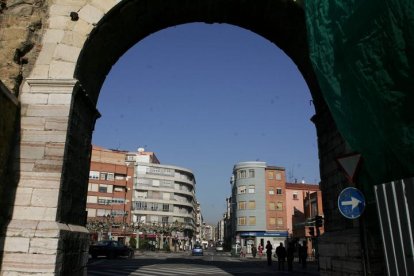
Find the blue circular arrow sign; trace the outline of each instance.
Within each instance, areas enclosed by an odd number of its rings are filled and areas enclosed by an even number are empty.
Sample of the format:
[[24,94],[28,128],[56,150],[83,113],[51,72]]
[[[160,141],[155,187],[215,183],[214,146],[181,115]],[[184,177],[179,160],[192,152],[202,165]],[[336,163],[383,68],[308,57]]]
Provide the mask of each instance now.
[[341,191],[338,198],[338,206],[339,210],[343,216],[349,219],[354,219],[360,217],[363,212],[365,208],[365,198],[361,191],[356,188],[352,187],[348,187]]

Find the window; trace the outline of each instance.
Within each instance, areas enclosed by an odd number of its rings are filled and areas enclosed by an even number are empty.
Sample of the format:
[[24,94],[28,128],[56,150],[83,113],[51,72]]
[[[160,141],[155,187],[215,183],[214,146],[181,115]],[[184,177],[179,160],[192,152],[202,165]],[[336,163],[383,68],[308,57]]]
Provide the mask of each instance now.
[[168,223],[168,218],[170,217],[162,217],[162,223]]
[[274,195],[274,191],[273,188],[271,188],[268,193],[270,194],[268,195]]
[[281,173],[277,173],[276,176],[276,180],[281,180]]
[[107,180],[113,181],[114,179],[114,173],[108,173],[107,176]]
[[277,210],[283,210],[283,202],[277,202]]
[[103,172],[101,172],[100,175],[100,179],[102,180],[106,180],[107,178],[107,173]]
[[158,203],[150,203],[150,209],[153,211],[157,211],[158,209]]
[[125,187],[119,186],[114,186],[114,191],[117,192],[125,192]]
[[274,172],[270,171],[268,173],[268,179],[274,179]]
[[296,192],[293,193],[293,198],[294,200],[298,200],[298,193]]
[[243,210],[246,209],[246,202],[244,201],[239,201],[238,204],[238,208],[239,210]]
[[254,169],[249,169],[249,178],[254,178],[255,177],[255,173]]
[[99,197],[98,200],[98,204],[105,205],[111,205],[112,201],[110,198],[104,197]]
[[99,172],[97,171],[90,171],[89,176],[90,179],[97,179],[95,180],[99,179]]
[[274,202],[270,202],[269,205],[269,210],[275,210],[275,203]]
[[276,219],[272,217],[270,218],[269,219],[269,224],[273,226],[277,225],[276,224]]
[[147,202],[143,202],[137,201],[139,202],[134,202],[133,205],[134,210],[147,210]]
[[276,191],[277,196],[278,195],[282,195],[282,188],[277,188]]
[[108,189],[107,185],[101,184],[99,186],[99,190],[97,190],[101,193],[106,193],[109,191],[107,191]]
[[246,225],[246,217],[239,217],[238,220],[238,225]]
[[249,201],[248,204],[248,209],[255,209],[256,207],[255,201],[253,200],[251,201]]
[[240,186],[238,188],[238,194],[245,194],[246,192],[246,186],[244,185]]
[[163,211],[165,212],[169,212],[169,209],[170,205],[168,204],[163,204]]
[[246,171],[245,170],[241,170],[240,173],[241,178],[246,178]]
[[252,194],[250,193],[255,193],[255,185],[249,185],[248,192],[248,193]]
[[279,218],[281,217],[277,218],[277,225],[279,226],[283,226],[283,218]]
[[135,193],[135,197],[138,198],[147,198],[148,194],[148,192],[146,191],[136,191]]
[[250,216],[249,219],[249,225],[256,225],[256,217],[254,216]]
[[123,204],[125,203],[125,199],[123,198],[113,198],[112,201],[113,204]]

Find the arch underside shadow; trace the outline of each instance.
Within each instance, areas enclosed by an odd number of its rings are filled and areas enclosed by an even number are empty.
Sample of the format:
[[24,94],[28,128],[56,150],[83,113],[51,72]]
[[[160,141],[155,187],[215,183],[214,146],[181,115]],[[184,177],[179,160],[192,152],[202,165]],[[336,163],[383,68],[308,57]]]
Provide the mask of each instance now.
[[225,23],[238,26],[251,31],[267,39],[285,52],[297,66],[308,85],[314,100],[315,107],[323,105],[318,86],[309,58],[306,34],[305,16],[303,7],[293,1],[260,1],[248,0],[244,1],[230,0],[201,0],[185,1],[179,0],[159,1],[148,0],[144,1],[123,1],[112,9],[99,23],[91,33],[83,48],[75,69],[75,78],[79,80],[86,92],[95,104],[99,96],[100,89],[111,68],[126,51],[141,40],[151,34],[165,28],[187,23],[202,22],[210,24],[219,23]]

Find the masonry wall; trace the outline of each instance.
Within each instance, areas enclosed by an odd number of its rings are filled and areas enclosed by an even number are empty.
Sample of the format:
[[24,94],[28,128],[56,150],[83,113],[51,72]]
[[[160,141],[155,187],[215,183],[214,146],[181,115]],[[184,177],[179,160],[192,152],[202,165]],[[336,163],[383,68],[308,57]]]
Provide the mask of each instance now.
[[47,21],[47,11],[50,1],[46,0],[36,0],[14,1],[1,1],[0,10],[0,80],[2,80],[7,88],[11,90],[13,94],[17,96],[23,79],[29,75],[34,66],[36,60],[42,47],[40,43],[43,30]]

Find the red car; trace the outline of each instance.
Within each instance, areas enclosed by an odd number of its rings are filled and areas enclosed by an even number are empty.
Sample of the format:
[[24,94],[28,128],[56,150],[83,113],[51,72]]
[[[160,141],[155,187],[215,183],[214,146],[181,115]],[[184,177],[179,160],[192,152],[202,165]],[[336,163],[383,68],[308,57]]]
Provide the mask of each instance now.
[[99,256],[105,256],[110,259],[115,258],[119,256],[124,256],[130,258],[134,257],[134,250],[120,242],[111,240],[103,240],[94,245],[90,245],[89,250],[89,254],[93,257],[91,258],[96,258]]

